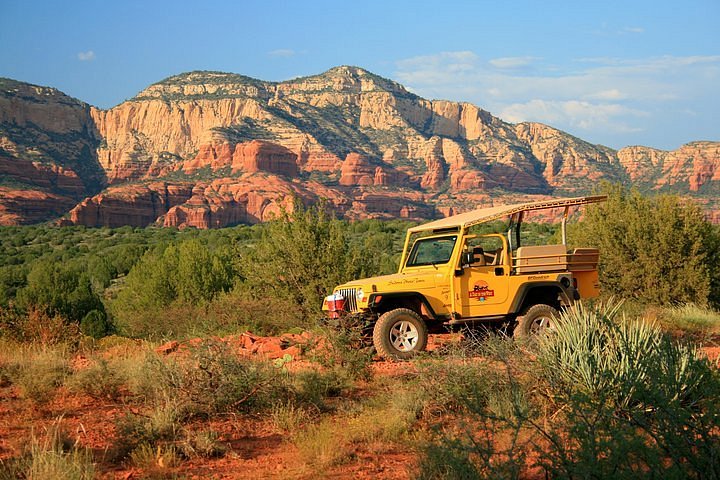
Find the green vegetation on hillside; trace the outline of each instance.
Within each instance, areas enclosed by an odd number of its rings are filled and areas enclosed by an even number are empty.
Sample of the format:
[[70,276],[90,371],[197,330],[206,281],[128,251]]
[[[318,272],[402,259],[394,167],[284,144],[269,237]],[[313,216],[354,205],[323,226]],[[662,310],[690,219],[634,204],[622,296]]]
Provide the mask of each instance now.
[[[128,336],[155,337],[183,337],[248,329],[261,333],[279,333],[295,327],[311,328],[319,318],[322,298],[333,286],[351,279],[396,271],[405,231],[410,222],[369,220],[357,222],[338,221],[325,214],[322,206],[305,209],[297,205],[295,211],[267,224],[204,231],[157,228],[60,228],[45,226],[0,228],[0,325],[18,325],[19,319],[31,313],[80,325],[95,337],[113,330]],[[705,220],[697,207],[672,196],[646,197],[613,187],[607,203],[589,207],[585,218],[571,230],[571,244],[601,247],[601,280],[604,295],[630,299],[636,304],[716,306],[720,301],[720,233]],[[525,224],[524,244],[553,243],[558,236],[557,225]],[[506,230],[502,222],[479,226],[478,232]]]

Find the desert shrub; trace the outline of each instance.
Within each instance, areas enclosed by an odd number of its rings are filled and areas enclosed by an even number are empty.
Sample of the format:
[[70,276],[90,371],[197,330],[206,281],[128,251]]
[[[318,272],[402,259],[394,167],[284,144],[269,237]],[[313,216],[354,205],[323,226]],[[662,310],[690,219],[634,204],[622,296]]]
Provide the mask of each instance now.
[[316,360],[327,367],[343,369],[352,379],[369,379],[371,374],[369,368],[372,362],[373,352],[371,346],[367,321],[364,317],[350,315],[337,320],[326,321],[324,326],[317,329],[327,341],[323,349],[319,350]]
[[202,430],[186,430],[184,434],[184,438],[181,444],[181,450],[184,456],[188,458],[211,458],[222,457],[228,451],[228,447],[220,441],[220,434],[213,430],[207,428]]
[[132,338],[141,338],[153,341],[158,341],[170,338],[179,339],[194,337],[196,325],[195,321],[203,311],[202,307],[174,304],[164,307],[150,307],[140,310],[127,309],[116,303],[112,303],[110,307],[118,334]]
[[352,448],[349,444],[346,433],[342,428],[338,428],[337,422],[327,419],[316,424],[312,424],[292,436],[292,440],[297,448],[301,458],[304,462],[318,469],[323,469],[345,463],[351,458]]
[[672,195],[644,196],[637,191],[618,186],[606,186],[602,193],[608,194],[608,202],[587,206],[585,218],[570,233],[570,243],[579,246],[600,247],[600,278],[604,293],[623,298],[634,298],[647,303],[666,305],[691,302],[701,305],[720,302],[720,239],[718,233],[706,219],[701,209],[689,200]]
[[71,390],[83,392],[95,398],[108,398],[114,400],[120,398],[121,389],[127,380],[122,370],[115,364],[111,365],[107,360],[101,358],[92,362],[89,366],[74,373],[65,383]]
[[414,385],[408,385],[407,388],[394,388],[379,395],[370,401],[360,405],[360,410],[349,418],[346,430],[349,440],[353,443],[363,443],[367,444],[378,443],[399,442],[406,439],[411,434],[416,441],[418,432],[415,428],[423,413],[425,405],[425,398],[423,393],[414,388]]
[[470,458],[470,453],[473,449],[457,439],[443,439],[440,443],[431,442],[425,445],[422,449],[421,461],[417,469],[416,479],[421,480],[443,480],[447,479],[466,480],[473,480],[482,478],[481,473]]
[[169,472],[169,470],[179,465],[181,461],[180,456],[175,445],[169,444],[161,444],[153,445],[146,443],[142,443],[135,448],[129,455],[130,463],[134,466],[143,469],[146,475],[152,478],[164,478]]
[[148,448],[153,449],[174,441],[180,438],[180,433],[182,429],[180,421],[181,415],[179,406],[170,399],[154,407],[148,415],[143,415],[127,412],[116,420],[116,433],[111,453],[116,460],[123,460],[140,448]]
[[166,307],[153,307],[135,312],[131,315],[119,311],[120,306],[114,303],[111,309],[117,316],[117,329],[124,335],[155,340],[168,338],[181,339],[225,335],[249,330],[261,335],[275,335],[286,332],[304,322],[299,319],[298,314],[291,303],[284,299],[254,298],[241,285],[229,292],[221,292],[212,300],[207,303],[199,305],[184,304],[175,302]]
[[63,384],[70,371],[67,350],[61,347],[25,347],[23,351],[22,357],[15,360],[12,370],[12,382],[19,387],[22,396],[41,404],[51,399],[57,388]]
[[212,334],[233,333],[244,330],[248,330],[260,335],[278,335],[286,332],[304,323],[289,300],[280,298],[256,298],[248,292],[244,285],[239,284],[232,291],[220,295],[212,302],[208,306],[204,313],[196,317],[196,321],[200,323],[199,330]]
[[322,371],[312,370],[298,372],[292,376],[292,383],[294,392],[294,396],[300,404],[310,405],[320,410],[327,410],[326,401],[327,397],[337,397],[352,386],[352,378],[348,375],[346,370],[338,368],[334,368]]
[[90,310],[82,319],[80,323],[80,329],[83,334],[97,339],[107,335],[111,330],[111,326],[104,311],[94,310]]
[[282,402],[295,397],[286,373],[269,363],[236,356],[223,341],[206,340],[182,351],[176,358],[165,358],[150,350],[140,355],[131,356],[118,363],[130,391],[139,402],[159,405],[170,400],[176,404],[183,419],[194,416],[205,416],[239,411],[252,412],[268,409],[276,402]]
[[0,318],[4,322],[2,336],[17,341],[43,345],[53,345],[64,344],[70,346],[76,346],[80,339],[79,325],[75,323],[69,323],[59,314],[51,315],[40,309],[32,308],[26,312],[8,309],[0,313]]
[[316,412],[312,412],[307,406],[297,404],[297,402],[291,400],[284,402],[277,402],[271,407],[270,414],[273,425],[279,430],[292,433],[297,432],[303,426],[308,423]]
[[269,408],[274,401],[281,401],[290,394],[286,381],[281,372],[266,362],[260,362],[240,357],[231,353],[225,343],[206,341],[192,349],[187,361],[178,362],[179,374],[175,386],[178,398],[189,415],[210,415],[220,413],[243,411],[254,411]]
[[117,363],[118,375],[126,379],[127,386],[131,394],[135,396],[140,403],[158,404],[166,400],[177,396],[177,386],[180,382],[181,370],[178,364],[171,359],[161,357],[151,349],[147,348],[121,359]]
[[520,429],[510,427],[501,419],[493,419],[485,414],[478,417],[473,416],[462,424],[461,432],[448,431],[435,435],[431,440],[421,444],[421,458],[415,478],[428,479],[460,478],[485,479],[516,479],[526,477],[527,465],[527,454],[530,450],[530,442],[522,438]]
[[435,412],[439,413],[464,411],[469,405],[473,405],[480,409],[487,403],[487,399],[495,385],[498,375],[494,368],[489,368],[486,364],[462,357],[456,357],[448,356],[442,362],[432,361],[420,366],[418,382],[425,399],[425,410],[429,413]]

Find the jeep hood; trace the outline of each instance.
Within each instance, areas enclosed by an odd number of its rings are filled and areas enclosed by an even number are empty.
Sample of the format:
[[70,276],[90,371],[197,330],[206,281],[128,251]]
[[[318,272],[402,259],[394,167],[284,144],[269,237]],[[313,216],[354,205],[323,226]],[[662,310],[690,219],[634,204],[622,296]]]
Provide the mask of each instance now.
[[368,287],[374,284],[379,287],[391,284],[409,284],[407,285],[417,284],[420,279],[427,280],[421,283],[424,288],[435,286],[438,278],[442,281],[447,276],[439,270],[435,275],[427,270],[422,272],[400,273],[365,278],[352,281],[341,285],[335,288],[347,288]]

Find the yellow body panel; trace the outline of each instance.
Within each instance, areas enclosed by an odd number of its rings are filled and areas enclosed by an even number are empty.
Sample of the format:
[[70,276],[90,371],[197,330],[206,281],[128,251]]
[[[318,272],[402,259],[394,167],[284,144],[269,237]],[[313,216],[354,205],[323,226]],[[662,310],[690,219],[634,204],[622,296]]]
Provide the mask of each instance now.
[[[503,214],[521,214],[525,210],[566,207],[565,217],[569,206],[602,201],[603,197],[581,197],[483,209],[418,226],[408,230],[400,266],[396,274],[356,280],[337,287],[333,292],[354,295],[350,311],[362,312],[372,308],[374,303],[395,296],[410,295],[421,296],[437,318],[454,319],[492,317],[518,313],[523,293],[532,288],[552,287],[561,291],[567,304],[577,299],[576,291],[582,299],[596,297],[599,293],[597,265],[599,253],[596,249],[576,249],[569,253],[563,245],[553,245],[512,248],[505,234],[469,235],[469,227]],[[491,240],[501,247],[489,254],[478,245]],[[411,235],[432,233],[417,239],[411,244]],[[571,292],[575,298],[569,298]]]

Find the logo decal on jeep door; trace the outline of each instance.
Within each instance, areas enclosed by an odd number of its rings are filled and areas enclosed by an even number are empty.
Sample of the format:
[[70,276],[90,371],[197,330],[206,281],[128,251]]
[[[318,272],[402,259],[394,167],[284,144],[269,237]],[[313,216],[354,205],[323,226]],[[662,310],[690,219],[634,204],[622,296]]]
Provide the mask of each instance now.
[[483,280],[479,280],[473,285],[473,290],[469,291],[469,297],[478,299],[481,301],[488,297],[494,297],[494,290],[490,290],[488,283]]

